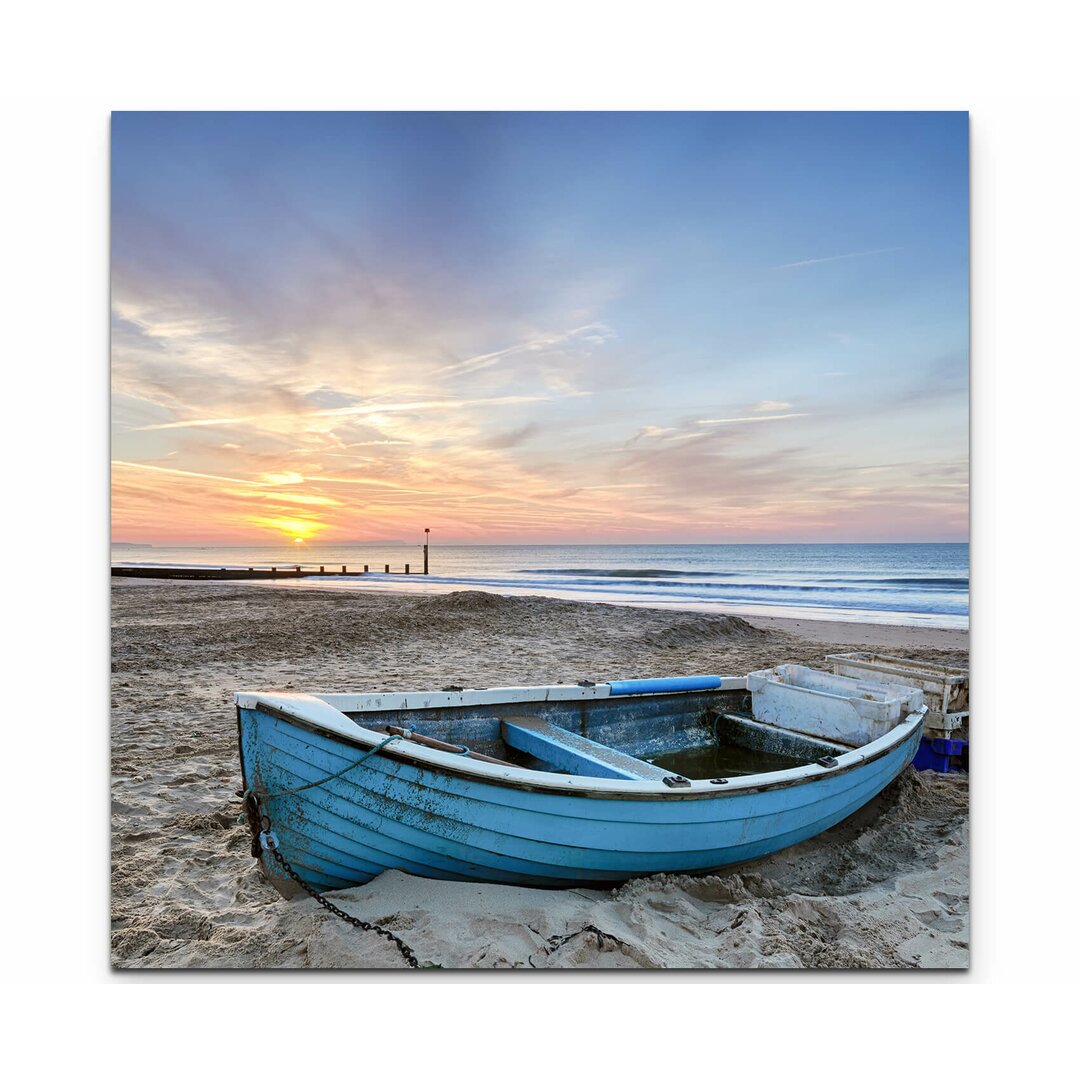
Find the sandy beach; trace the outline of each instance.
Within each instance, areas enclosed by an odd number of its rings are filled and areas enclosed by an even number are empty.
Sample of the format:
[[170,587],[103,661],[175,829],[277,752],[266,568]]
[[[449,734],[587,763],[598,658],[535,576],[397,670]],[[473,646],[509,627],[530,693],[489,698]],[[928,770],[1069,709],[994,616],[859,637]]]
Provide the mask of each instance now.
[[[822,666],[826,652],[863,645],[939,662],[967,664],[966,631],[677,612],[471,592],[426,596],[241,585],[116,579],[113,583],[112,822],[112,958],[117,968],[387,968],[404,966],[392,944],[332,917],[311,900],[285,901],[261,878],[242,818],[233,693],[240,689],[322,692],[567,682],[702,673],[737,674],[788,660]],[[425,880],[392,870],[362,887],[333,894],[337,905],[402,937],[425,965],[447,968],[962,968],[968,965],[968,784],[966,776],[908,772],[858,814],[812,840],[725,876],[640,878],[614,891],[553,891]]]

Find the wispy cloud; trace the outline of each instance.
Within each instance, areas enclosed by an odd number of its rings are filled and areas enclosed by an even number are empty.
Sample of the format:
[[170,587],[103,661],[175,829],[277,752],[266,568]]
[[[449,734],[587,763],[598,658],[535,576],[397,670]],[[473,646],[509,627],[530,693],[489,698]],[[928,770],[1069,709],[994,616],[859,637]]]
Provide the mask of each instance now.
[[510,449],[521,445],[541,432],[543,427],[537,422],[533,421],[512,430],[494,435],[481,440],[479,444],[482,448],[491,450]]
[[836,261],[858,258],[903,250],[903,245],[885,248],[873,249],[836,255],[806,259],[779,265],[769,268],[775,270],[780,270],[797,268]]
[[808,416],[808,413],[802,412],[798,413],[787,413],[768,415],[702,419],[696,420],[697,424],[710,426],[717,425],[757,423],[790,419]]
[[433,374],[452,378],[492,367],[511,357],[532,353],[541,353],[551,348],[577,340],[592,346],[600,346],[615,335],[611,328],[601,323],[590,323],[559,334],[542,335],[495,352],[480,355],[437,369]]
[[545,395],[518,395],[490,398],[466,399],[435,399],[401,402],[392,401],[299,413],[280,413],[235,417],[196,418],[142,426],[133,430],[156,431],[186,428],[244,425],[257,426],[264,423],[286,421],[303,427],[308,420],[319,418],[339,418],[367,416],[404,412],[413,413],[481,407],[513,406],[549,400]]
[[232,484],[258,486],[264,486],[260,481],[202,473],[189,470],[185,470],[156,466],[152,464],[132,462],[121,460],[114,460],[111,466],[127,469],[135,469],[167,474],[186,478],[217,481]]
[[627,446],[643,439],[653,439],[660,438],[675,431],[675,428],[650,425],[646,425],[638,430],[628,441]]

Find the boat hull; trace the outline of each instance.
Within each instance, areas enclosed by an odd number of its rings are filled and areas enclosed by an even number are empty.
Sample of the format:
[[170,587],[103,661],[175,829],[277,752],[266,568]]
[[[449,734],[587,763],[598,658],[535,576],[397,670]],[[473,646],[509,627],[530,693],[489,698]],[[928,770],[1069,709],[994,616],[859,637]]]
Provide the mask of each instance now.
[[[307,886],[321,892],[365,883],[389,868],[428,877],[546,887],[610,886],[635,877],[659,873],[705,873],[759,858],[814,836],[851,815],[892,782],[911,761],[919,744],[921,723],[888,748],[847,768],[821,769],[817,777],[767,781],[754,788],[673,791],[662,796],[637,794],[631,781],[620,791],[556,791],[529,783],[530,771],[520,770],[521,780],[485,778],[394,753],[393,746],[372,754],[340,776],[328,780],[367,754],[369,747],[336,733],[317,730],[271,710],[238,708],[244,786],[257,795],[286,860]],[[260,855],[269,878],[287,896],[297,889],[270,854]],[[272,796],[277,792],[318,783],[305,791]]]

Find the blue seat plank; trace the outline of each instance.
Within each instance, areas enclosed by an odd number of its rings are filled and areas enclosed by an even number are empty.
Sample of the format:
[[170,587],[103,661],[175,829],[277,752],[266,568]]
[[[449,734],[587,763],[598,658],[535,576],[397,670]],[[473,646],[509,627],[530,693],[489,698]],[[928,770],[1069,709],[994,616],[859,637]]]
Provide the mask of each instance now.
[[516,716],[502,720],[501,727],[503,741],[515,749],[531,755],[554,769],[576,775],[635,780],[660,780],[673,774],[665,770],[569,731],[538,717],[530,716]]

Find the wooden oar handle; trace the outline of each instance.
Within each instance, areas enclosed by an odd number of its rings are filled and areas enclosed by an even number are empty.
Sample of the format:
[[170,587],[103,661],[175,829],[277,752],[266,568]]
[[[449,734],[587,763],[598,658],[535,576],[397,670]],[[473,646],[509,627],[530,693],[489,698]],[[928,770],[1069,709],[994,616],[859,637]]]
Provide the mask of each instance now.
[[[430,748],[461,755],[463,750],[461,746],[442,741],[399,726],[387,725],[385,729],[387,733],[397,735],[402,738]],[[520,768],[510,762],[469,750],[468,756],[475,760],[511,767]]]

